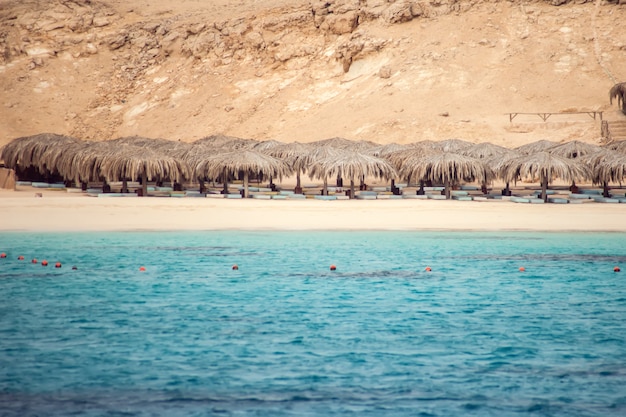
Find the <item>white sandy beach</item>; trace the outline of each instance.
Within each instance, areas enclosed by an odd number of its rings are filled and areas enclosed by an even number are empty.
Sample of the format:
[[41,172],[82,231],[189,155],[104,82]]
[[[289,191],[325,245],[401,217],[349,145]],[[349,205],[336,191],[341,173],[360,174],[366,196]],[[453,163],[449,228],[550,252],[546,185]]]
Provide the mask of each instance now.
[[377,200],[326,201],[312,200],[239,200],[196,198],[97,198],[47,191],[39,198],[28,192],[0,191],[0,231],[114,231],[137,230],[408,230],[547,231],[599,231],[626,232],[626,205],[597,203],[560,205],[552,204],[518,204],[506,201]]

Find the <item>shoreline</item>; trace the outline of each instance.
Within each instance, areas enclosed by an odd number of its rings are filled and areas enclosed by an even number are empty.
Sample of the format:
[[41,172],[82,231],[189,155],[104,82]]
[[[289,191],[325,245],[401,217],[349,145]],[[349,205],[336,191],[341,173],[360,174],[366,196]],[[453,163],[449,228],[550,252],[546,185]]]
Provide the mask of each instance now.
[[594,203],[573,205],[545,204],[523,204],[504,201],[380,200],[321,201],[317,200],[243,200],[188,198],[95,198],[78,195],[47,193],[40,198],[3,192],[0,196],[0,232],[186,231],[234,230],[251,231],[348,231],[353,230],[394,231],[569,232],[611,232],[626,233],[626,206],[619,204]]

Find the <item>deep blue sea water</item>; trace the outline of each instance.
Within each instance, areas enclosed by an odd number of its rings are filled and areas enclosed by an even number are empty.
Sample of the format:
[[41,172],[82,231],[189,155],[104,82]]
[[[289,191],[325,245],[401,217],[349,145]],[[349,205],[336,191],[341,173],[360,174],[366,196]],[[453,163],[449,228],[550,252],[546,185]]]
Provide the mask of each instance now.
[[[0,416],[606,416],[626,416],[626,234],[416,232],[219,232],[87,233],[0,233],[0,251],[8,255],[0,261]],[[49,267],[29,263],[32,258],[49,260]],[[617,265],[625,272],[612,272]]]

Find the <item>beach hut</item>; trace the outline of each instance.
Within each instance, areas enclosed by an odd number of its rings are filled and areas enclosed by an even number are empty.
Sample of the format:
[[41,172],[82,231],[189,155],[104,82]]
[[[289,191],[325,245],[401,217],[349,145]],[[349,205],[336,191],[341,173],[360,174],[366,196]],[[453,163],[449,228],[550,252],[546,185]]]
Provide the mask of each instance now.
[[373,177],[390,180],[396,177],[397,173],[394,167],[388,162],[383,159],[373,156],[350,150],[345,150],[318,159],[309,167],[309,172],[312,177],[323,178],[334,175],[344,178],[350,178],[350,199],[355,198],[355,178]]
[[591,178],[591,173],[587,165],[578,160],[570,159],[548,153],[544,151],[512,159],[506,162],[502,168],[502,178],[509,182],[521,178],[529,178],[533,180],[538,179],[541,185],[541,198],[547,202],[547,188],[549,183],[556,178],[560,178],[566,181],[572,182]]
[[428,155],[422,158],[407,159],[400,170],[400,174],[407,177],[414,177],[424,181],[429,181],[443,183],[445,188],[445,193],[446,199],[450,199],[452,185],[463,181],[487,183],[493,179],[494,175],[492,171],[484,161],[451,152],[444,152]]
[[263,153],[247,149],[241,149],[233,151],[217,153],[202,160],[197,163],[193,170],[198,177],[213,178],[223,177],[224,186],[224,194],[228,194],[228,186],[227,184],[229,175],[237,176],[242,171],[243,175],[244,198],[249,196],[248,184],[250,174],[262,175],[276,178],[280,178],[291,173],[291,168],[283,161]]

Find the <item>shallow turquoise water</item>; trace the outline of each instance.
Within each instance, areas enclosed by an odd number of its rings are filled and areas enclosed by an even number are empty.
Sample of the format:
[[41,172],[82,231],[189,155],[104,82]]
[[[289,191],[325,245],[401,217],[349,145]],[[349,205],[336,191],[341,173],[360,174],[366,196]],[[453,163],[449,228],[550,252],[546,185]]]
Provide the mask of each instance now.
[[[7,259],[0,259],[0,416],[364,416],[626,416],[626,272],[613,273],[616,264],[626,271],[626,234],[322,232],[236,232],[42,234],[0,233],[0,252],[7,252]],[[29,263],[32,258],[49,260],[49,267]],[[61,270],[51,266],[62,261]]]

